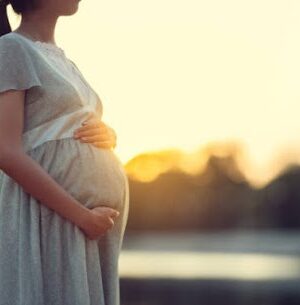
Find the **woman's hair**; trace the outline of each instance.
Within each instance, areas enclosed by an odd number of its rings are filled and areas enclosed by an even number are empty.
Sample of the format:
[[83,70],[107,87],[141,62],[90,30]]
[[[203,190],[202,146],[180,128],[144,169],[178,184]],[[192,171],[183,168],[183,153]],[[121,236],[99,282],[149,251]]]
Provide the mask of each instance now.
[[29,11],[35,9],[37,4],[37,0],[0,0],[0,36],[1,36],[8,33],[12,31],[9,21],[7,13],[7,6],[9,3],[12,7],[15,13],[19,15],[23,13],[24,12]]

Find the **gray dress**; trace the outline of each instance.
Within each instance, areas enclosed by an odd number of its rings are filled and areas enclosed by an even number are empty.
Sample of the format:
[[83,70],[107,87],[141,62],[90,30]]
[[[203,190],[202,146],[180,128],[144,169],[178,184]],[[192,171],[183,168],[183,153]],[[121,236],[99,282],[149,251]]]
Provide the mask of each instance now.
[[22,138],[24,151],[67,191],[82,204],[89,208],[101,205],[110,206],[120,211],[120,216],[116,219],[114,227],[96,240],[89,240],[81,229],[30,195],[11,177],[0,171],[0,305],[120,305],[118,262],[129,211],[129,190],[127,177],[121,162],[112,150],[98,148],[89,143],[83,143],[73,138],[73,133],[87,117],[92,112],[102,117],[102,102],[97,94],[87,82],[73,61],[68,58],[63,49],[52,44],[32,40],[16,32],[11,32],[0,37],[0,92],[12,89],[26,89],[24,109],[24,128]]

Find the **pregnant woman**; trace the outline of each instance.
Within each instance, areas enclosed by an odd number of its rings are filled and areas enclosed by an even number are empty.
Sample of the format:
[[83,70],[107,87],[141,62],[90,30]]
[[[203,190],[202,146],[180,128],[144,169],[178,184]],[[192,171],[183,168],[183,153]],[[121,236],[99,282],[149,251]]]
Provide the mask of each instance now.
[[[116,136],[113,129],[102,122],[103,105],[98,95],[88,83],[76,65],[55,42],[54,35],[56,22],[59,16],[73,15],[78,9],[78,0],[14,0],[6,1],[0,0],[0,221],[0,305],[120,305],[118,261],[128,216],[129,204],[129,190],[127,177],[121,162],[114,152]],[[21,24],[15,31],[11,31],[6,11],[8,3],[14,11],[22,16]]]

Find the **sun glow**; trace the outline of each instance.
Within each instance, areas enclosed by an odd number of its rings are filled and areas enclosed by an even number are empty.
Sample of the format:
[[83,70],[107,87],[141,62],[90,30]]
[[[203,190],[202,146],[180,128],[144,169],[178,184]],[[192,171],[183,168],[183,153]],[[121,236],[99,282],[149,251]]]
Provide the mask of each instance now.
[[[168,169],[177,167],[191,173],[202,171],[209,156],[205,150],[207,143],[237,139],[247,147],[249,163],[245,163],[246,175],[253,181],[263,183],[278,171],[278,164],[284,164],[283,158],[292,156],[300,162],[299,146],[300,140],[299,100],[300,40],[300,5],[298,1],[260,0],[247,1],[239,0],[224,0],[205,1],[199,0],[165,1],[155,0],[150,2],[133,0],[125,1],[103,2],[81,1],[76,15],[59,18],[56,41],[77,64],[87,79],[102,99],[104,108],[103,120],[116,130],[118,137],[116,152],[124,163],[131,161],[128,170],[135,176],[144,181],[149,181]],[[9,16],[14,29],[20,20],[12,11],[9,5]],[[140,154],[143,161],[143,168],[136,164],[135,157]],[[194,150],[185,156],[179,152],[185,149]],[[199,146],[204,149],[199,156]],[[149,158],[149,152],[154,152],[153,157]]]

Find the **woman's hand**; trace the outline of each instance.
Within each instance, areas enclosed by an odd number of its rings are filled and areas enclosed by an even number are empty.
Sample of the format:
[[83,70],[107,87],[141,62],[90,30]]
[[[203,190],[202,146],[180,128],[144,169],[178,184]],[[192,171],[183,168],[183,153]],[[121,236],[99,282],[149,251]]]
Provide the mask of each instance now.
[[114,225],[115,218],[119,216],[120,212],[116,210],[106,206],[100,206],[94,208],[90,210],[89,216],[87,220],[81,229],[89,239],[97,239],[103,235],[107,233],[107,231],[111,229]]
[[117,136],[115,130],[110,127],[106,124],[93,113],[90,113],[88,119],[83,122],[82,127],[77,128],[74,133],[74,139],[78,139],[82,142],[90,143],[99,148],[103,148],[114,149],[116,145]]

